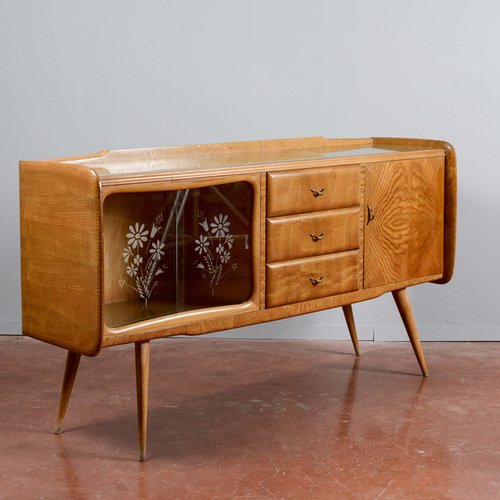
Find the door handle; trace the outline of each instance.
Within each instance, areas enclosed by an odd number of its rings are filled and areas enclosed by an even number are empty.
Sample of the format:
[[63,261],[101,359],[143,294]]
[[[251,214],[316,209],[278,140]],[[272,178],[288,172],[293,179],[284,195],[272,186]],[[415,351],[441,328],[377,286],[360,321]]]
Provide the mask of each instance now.
[[325,189],[324,187],[319,190],[315,190],[314,188],[310,188],[310,190],[314,196],[314,197],[318,197],[323,195],[325,191]]
[[312,241],[316,242],[322,240],[325,236],[325,235],[322,231],[319,235],[309,234],[310,238],[311,236]]
[[313,286],[316,286],[324,282],[324,277],[322,276],[319,278],[309,278]]
[[375,212],[371,207],[367,205],[367,225],[373,220],[375,219]]

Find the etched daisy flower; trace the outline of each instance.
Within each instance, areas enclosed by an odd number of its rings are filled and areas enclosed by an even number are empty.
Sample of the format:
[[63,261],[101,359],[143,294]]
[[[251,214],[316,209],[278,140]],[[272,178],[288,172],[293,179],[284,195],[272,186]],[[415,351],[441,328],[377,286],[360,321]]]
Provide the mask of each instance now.
[[209,243],[208,237],[204,235],[200,235],[199,239],[196,239],[195,242],[196,245],[195,250],[196,251],[201,255],[202,253],[206,253],[208,251]]
[[126,271],[129,276],[133,277],[137,275],[137,268],[135,265],[131,264],[132,265],[127,266]]
[[216,252],[219,254],[222,254],[224,250],[224,245],[221,243],[220,242],[216,248]]
[[225,264],[229,262],[230,258],[230,252],[224,249],[220,254],[220,260],[222,264]]
[[130,225],[129,230],[130,232],[126,234],[126,237],[129,238],[128,245],[132,245],[132,248],[135,249],[139,246],[141,249],[143,246],[143,242],[147,242],[147,236],[150,232],[148,230],[144,230],[145,226],[136,222],[134,226]]
[[230,222],[227,214],[220,214],[214,217],[214,222],[210,223],[211,228],[211,232],[218,237],[225,237],[229,230]]
[[133,256],[133,254],[132,250],[130,246],[128,246],[123,249],[122,255],[125,263],[128,263],[129,258]]
[[143,261],[143,257],[142,257],[138,254],[134,256],[133,262],[135,266],[139,267],[140,265]]
[[159,240],[156,241],[158,242],[153,242],[152,247],[149,252],[154,255],[154,258],[159,261],[164,254],[166,253],[162,250],[165,246],[166,245]]

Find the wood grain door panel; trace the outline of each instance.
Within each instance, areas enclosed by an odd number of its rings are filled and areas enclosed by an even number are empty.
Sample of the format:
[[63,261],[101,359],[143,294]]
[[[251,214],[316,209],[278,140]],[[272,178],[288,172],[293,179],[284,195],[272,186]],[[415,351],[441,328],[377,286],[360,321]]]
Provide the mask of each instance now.
[[443,272],[443,251],[444,229],[443,217],[444,207],[444,158],[434,158],[374,163],[366,165],[365,192],[364,288],[368,288],[426,276],[436,275]]

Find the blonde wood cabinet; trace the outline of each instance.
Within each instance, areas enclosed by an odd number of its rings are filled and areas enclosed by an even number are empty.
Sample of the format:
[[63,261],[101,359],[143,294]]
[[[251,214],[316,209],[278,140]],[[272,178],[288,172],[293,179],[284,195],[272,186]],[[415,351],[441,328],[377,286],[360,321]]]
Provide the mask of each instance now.
[[135,342],[140,456],[145,459],[150,340],[182,334],[196,335],[274,320],[335,307],[342,307],[356,354],[359,348],[351,304],[392,292],[424,376],[428,373],[406,288],[423,282],[446,283],[454,273],[456,193],[456,162],[453,147],[444,141],[394,138],[335,139],[309,138],[131,150],[103,151],[93,155],[38,161],[20,161],[20,180],[23,333],[66,349],[68,353],[56,426],[59,434],[81,355],[96,356],[102,348]]

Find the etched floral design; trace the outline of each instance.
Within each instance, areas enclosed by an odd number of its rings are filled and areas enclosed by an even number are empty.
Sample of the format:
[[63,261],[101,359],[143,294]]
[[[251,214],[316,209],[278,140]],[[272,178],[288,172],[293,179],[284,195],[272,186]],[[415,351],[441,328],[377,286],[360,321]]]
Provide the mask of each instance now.
[[135,291],[141,299],[145,301],[145,306],[148,307],[148,301],[154,288],[157,286],[158,282],[154,278],[163,273],[166,268],[165,264],[159,263],[165,254],[165,245],[160,238],[153,240],[156,236],[160,236],[163,231],[161,227],[162,217],[160,213],[156,218],[152,225],[150,230],[146,229],[145,224],[137,222],[129,227],[129,231],[126,235],[127,245],[122,252],[122,256],[124,261],[126,274],[133,279],[132,283],[126,279],[119,279],[118,283],[120,287],[128,287]]
[[226,238],[225,242],[228,248],[231,249],[234,243],[234,238],[231,234],[227,234],[229,235],[226,235]]
[[136,266],[134,265],[129,265],[131,266],[127,266],[126,271],[129,276],[133,277],[137,276],[137,272],[138,270]]
[[152,242],[152,247],[149,251],[153,256],[158,262],[165,253],[163,249],[166,245],[159,240],[156,241],[158,242]]
[[226,250],[220,254],[220,259],[223,264],[225,264],[229,262],[230,260],[230,253]]
[[209,248],[210,244],[210,241],[207,236],[201,234],[199,238],[195,239],[195,243],[197,246],[195,247],[195,251],[199,253],[200,255],[207,252]]
[[135,222],[135,226],[131,225],[129,227],[129,233],[125,234],[128,239],[127,243],[132,246],[132,249],[136,249],[138,247],[142,248],[144,243],[147,242],[148,238],[149,231],[144,230],[145,226],[144,224],[139,225],[139,222]]
[[153,221],[151,232],[151,238],[154,238],[160,229],[159,225],[158,227]]
[[[225,237],[225,235],[229,233],[229,229],[230,223],[228,215],[224,214],[219,214],[219,216],[215,216],[213,221],[210,225],[212,234],[215,234],[216,237]],[[205,223],[206,225],[206,220]]]
[[122,255],[124,259],[125,263],[128,263],[129,258],[132,257],[133,257],[133,253],[132,249],[128,246],[125,248],[124,249]]
[[212,296],[215,294],[215,289],[227,272],[235,270],[238,265],[237,261],[230,264],[231,258],[231,252],[234,242],[234,238],[230,231],[230,227],[231,223],[227,214],[220,214],[215,216],[210,224],[202,212],[198,212],[198,223],[203,232],[201,232],[199,238],[195,239],[195,251],[202,257],[194,262],[195,267],[201,271],[202,278],[206,280],[211,290]]

